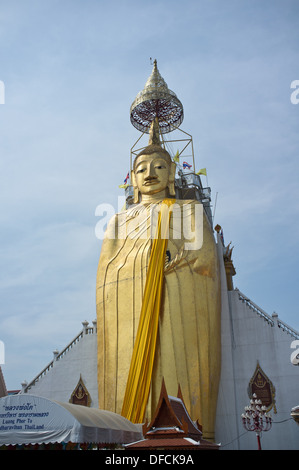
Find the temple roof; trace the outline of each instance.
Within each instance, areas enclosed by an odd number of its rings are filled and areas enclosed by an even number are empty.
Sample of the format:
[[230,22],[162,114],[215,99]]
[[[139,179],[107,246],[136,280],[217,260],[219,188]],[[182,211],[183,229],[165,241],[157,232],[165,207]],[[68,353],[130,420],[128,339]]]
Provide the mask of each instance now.
[[210,450],[219,449],[218,445],[202,439],[202,434],[201,427],[198,423],[194,423],[191,419],[184,402],[180,387],[178,388],[178,397],[169,396],[167,392],[164,380],[163,379],[159,401],[154,415],[150,423],[144,423],[143,430],[144,439],[128,445],[125,447],[130,450],[152,449],[191,449],[195,450],[212,449]]

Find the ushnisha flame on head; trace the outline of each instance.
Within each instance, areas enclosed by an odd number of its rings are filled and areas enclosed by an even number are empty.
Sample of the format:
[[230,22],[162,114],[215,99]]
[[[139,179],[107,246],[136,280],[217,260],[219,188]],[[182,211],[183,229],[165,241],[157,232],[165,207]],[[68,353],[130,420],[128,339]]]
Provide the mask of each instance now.
[[140,195],[146,195],[149,197],[154,194],[156,195],[155,199],[161,192],[161,197],[174,196],[175,192],[174,184],[176,165],[172,160],[170,154],[163,148],[162,148],[159,136],[159,125],[157,117],[152,123],[149,134],[149,145],[142,150],[135,158],[131,178],[134,190],[134,203],[138,203]]

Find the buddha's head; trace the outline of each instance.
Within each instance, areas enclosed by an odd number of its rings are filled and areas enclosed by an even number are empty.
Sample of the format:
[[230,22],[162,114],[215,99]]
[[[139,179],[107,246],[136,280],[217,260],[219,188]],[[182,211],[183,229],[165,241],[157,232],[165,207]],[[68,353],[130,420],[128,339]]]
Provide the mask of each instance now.
[[141,200],[152,200],[176,195],[175,194],[174,184],[176,167],[169,154],[166,150],[162,148],[157,139],[150,138],[150,141],[154,141],[140,152],[135,159],[132,172],[132,181],[134,189],[134,202],[137,203],[141,194]]

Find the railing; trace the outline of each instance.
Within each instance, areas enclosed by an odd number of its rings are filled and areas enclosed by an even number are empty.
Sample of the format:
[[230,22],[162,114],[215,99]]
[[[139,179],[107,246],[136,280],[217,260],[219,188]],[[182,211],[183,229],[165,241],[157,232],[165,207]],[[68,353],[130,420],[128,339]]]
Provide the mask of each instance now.
[[252,301],[247,297],[239,291],[240,290],[236,288],[235,290],[238,292],[239,301],[240,300],[244,303],[251,309],[254,311],[267,322],[272,326],[274,326],[274,321],[270,315],[269,315]]
[[96,333],[96,321],[93,327],[89,327],[87,322],[82,322],[83,328],[77,336],[60,352],[54,350],[54,358],[35,378],[28,384],[24,383],[23,388],[21,393],[25,393],[29,391],[32,386],[33,386],[44,376],[53,368],[55,362],[62,359],[72,348],[75,344],[79,342],[81,338],[85,335]]
[[55,354],[55,351],[54,354],[55,355],[54,362],[55,360],[57,361],[63,358],[69,350],[71,350],[74,345],[78,342],[79,342],[82,337],[83,337],[84,331],[83,329],[60,353]]
[[246,304],[266,321],[272,326],[276,325],[273,319],[274,318],[275,318],[277,322],[277,326],[292,336],[297,339],[299,339],[299,332],[294,329],[278,318],[278,314],[274,313],[273,313],[272,317],[269,315],[243,294],[237,288],[235,289],[238,293],[239,299]]
[[279,328],[286,332],[295,338],[299,340],[299,332],[294,329],[285,323],[281,320],[277,318],[277,323]]

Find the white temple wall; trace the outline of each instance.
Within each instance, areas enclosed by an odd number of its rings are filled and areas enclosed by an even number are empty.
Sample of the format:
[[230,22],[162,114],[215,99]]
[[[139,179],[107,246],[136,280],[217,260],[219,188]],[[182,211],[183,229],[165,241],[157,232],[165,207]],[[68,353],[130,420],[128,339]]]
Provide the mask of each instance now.
[[68,402],[72,393],[76,387],[81,376],[85,386],[89,393],[91,398],[91,407],[98,407],[97,367],[97,337],[96,332],[89,328],[83,330],[82,334],[77,337],[78,339],[65,348],[64,352],[57,355],[57,361],[54,356],[53,367],[50,367],[33,385],[26,389],[27,393],[62,402]]
[[[235,388],[235,413],[229,414],[224,426],[220,410],[217,416],[217,440],[221,442],[223,449],[257,449],[257,440],[255,432],[246,432],[242,424],[241,415],[244,411],[244,407],[249,404],[248,387],[250,380],[253,376],[258,363],[273,385],[275,390],[275,397],[276,414],[272,408],[270,412],[273,420],[272,428],[268,431],[262,433],[262,448],[269,450],[299,450],[299,427],[290,416],[291,409],[299,403],[299,367],[291,364],[291,343],[296,338],[279,327],[279,320],[277,316],[263,318],[255,309],[250,307],[239,299],[239,290],[228,292],[232,320],[231,327],[232,346],[231,344],[233,370],[230,371],[224,355],[222,386],[221,406],[225,406],[223,396],[226,396],[226,406],[230,407],[234,399],[225,381],[233,375]],[[233,416],[236,420],[238,431],[234,440],[224,432],[226,428],[234,429],[235,423]]]
[[235,399],[236,401],[234,378],[234,372],[232,348],[232,340],[231,317],[224,264],[223,259],[223,248],[218,234],[218,239],[217,248],[220,268],[221,286],[221,376],[220,380],[217,410],[215,428],[215,441],[218,443],[231,443],[229,449],[238,450],[238,443],[235,439],[238,434],[238,421],[236,413]]

